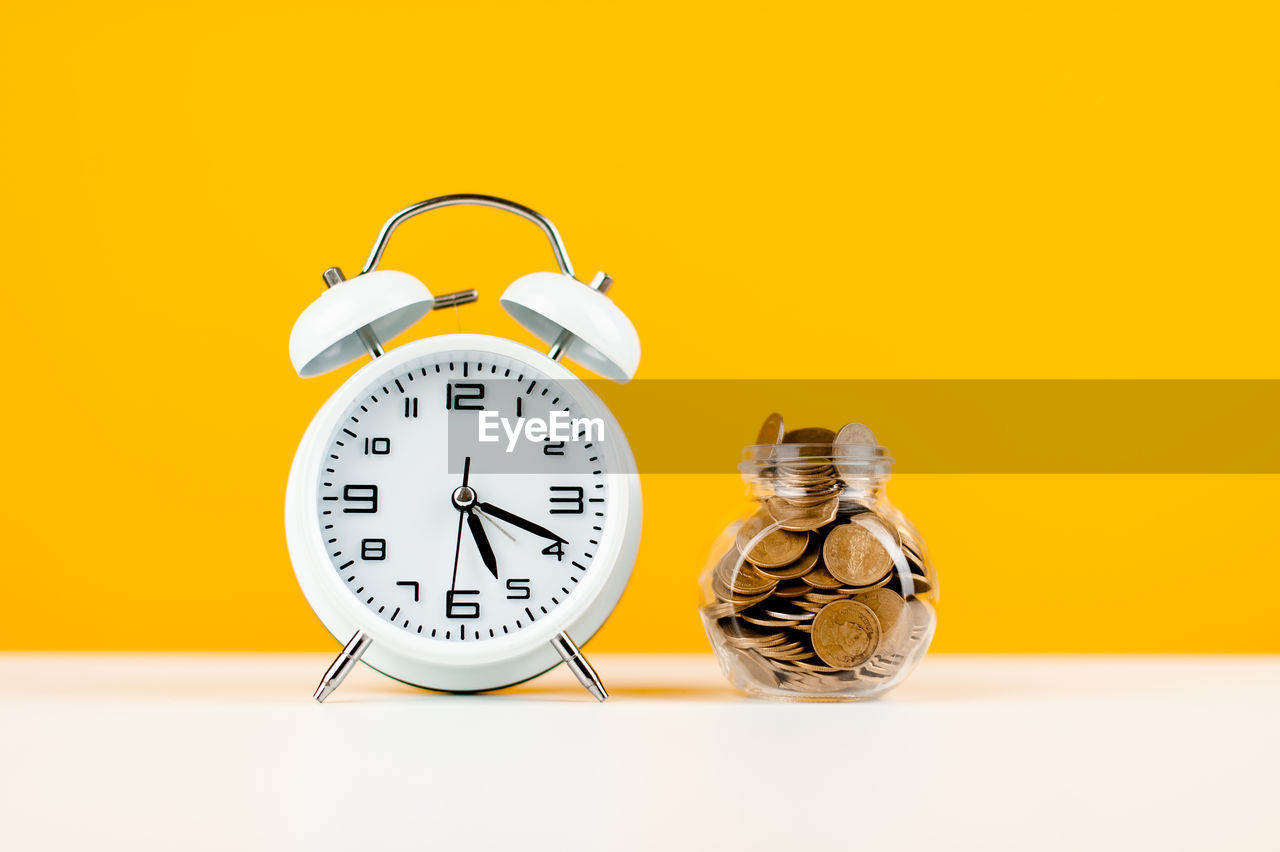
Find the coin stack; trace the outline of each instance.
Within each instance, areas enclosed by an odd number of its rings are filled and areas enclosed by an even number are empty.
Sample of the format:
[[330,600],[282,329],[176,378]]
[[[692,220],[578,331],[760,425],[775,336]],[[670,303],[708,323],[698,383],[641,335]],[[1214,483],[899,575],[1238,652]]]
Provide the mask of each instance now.
[[710,633],[723,639],[721,650],[752,680],[766,687],[801,692],[875,692],[919,654],[931,637],[934,616],[931,605],[923,598],[934,588],[922,546],[909,524],[896,522],[877,510],[876,499],[851,484],[859,467],[853,460],[870,458],[878,446],[873,433],[860,423],[848,424],[838,433],[820,427],[785,431],[780,415],[767,418],[756,444],[797,446],[779,449],[761,475],[773,487],[757,513],[740,524],[733,543],[710,572],[710,599],[702,609]]

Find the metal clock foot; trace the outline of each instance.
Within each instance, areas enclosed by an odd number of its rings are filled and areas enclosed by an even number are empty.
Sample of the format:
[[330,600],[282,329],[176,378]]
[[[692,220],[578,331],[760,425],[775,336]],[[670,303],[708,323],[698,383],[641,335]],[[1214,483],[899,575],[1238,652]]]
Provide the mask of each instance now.
[[372,643],[372,639],[362,631],[357,631],[335,659],[325,673],[313,696],[317,702],[322,702],[337,689]]
[[608,694],[601,680],[596,672],[567,633],[561,632],[553,639],[551,643],[562,659],[582,685],[591,695],[601,702],[607,699]]

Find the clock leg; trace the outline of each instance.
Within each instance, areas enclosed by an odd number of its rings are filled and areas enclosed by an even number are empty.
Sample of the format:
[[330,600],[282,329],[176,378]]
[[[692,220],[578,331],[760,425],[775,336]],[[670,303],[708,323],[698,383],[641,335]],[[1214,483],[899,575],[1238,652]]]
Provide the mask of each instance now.
[[608,694],[601,680],[596,672],[567,633],[561,632],[553,639],[551,643],[562,659],[582,685],[593,697],[602,702],[607,698]]
[[372,639],[362,631],[357,631],[326,671],[313,696],[317,702],[323,702],[342,682],[372,643]]

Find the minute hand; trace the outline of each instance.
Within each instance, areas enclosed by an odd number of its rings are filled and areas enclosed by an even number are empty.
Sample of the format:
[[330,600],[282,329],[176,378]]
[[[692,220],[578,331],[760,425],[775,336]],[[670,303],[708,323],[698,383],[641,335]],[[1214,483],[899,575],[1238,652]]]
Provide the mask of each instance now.
[[512,513],[486,502],[477,503],[477,508],[495,518],[512,524],[536,535],[554,541],[562,543],[568,543],[567,541],[544,527],[520,517]]

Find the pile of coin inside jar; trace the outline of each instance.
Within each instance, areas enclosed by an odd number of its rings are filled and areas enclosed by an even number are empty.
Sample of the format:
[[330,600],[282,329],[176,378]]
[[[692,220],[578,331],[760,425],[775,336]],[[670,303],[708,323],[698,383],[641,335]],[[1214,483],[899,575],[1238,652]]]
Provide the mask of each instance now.
[[920,658],[932,636],[936,616],[927,598],[935,583],[922,542],[910,523],[861,477],[858,461],[880,450],[874,435],[863,424],[851,423],[837,433],[820,427],[785,431],[779,414],[766,419],[754,449],[767,451],[767,445],[799,445],[759,467],[758,477],[766,484],[757,513],[740,523],[732,542],[704,577],[703,620],[726,668],[738,668],[750,686],[766,693],[843,693],[858,697],[886,690],[897,674]]

